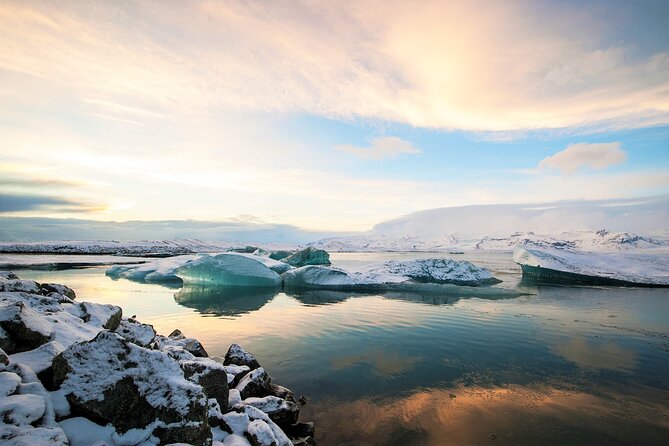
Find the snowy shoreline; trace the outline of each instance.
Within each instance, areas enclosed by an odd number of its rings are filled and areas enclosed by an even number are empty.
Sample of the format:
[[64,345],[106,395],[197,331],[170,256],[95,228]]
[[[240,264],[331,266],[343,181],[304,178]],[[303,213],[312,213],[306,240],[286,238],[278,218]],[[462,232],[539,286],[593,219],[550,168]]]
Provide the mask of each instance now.
[[198,340],[185,337],[178,329],[168,336],[158,335],[152,326],[123,316],[121,307],[77,301],[73,290],[60,284],[42,284],[29,280],[22,280],[12,273],[2,271],[0,278],[0,440],[19,445],[32,444],[84,446],[103,443],[110,446],[167,444],[280,446],[285,445],[314,445],[314,424],[298,422],[299,404],[291,391],[274,383],[252,354],[233,343],[224,358],[210,357]]

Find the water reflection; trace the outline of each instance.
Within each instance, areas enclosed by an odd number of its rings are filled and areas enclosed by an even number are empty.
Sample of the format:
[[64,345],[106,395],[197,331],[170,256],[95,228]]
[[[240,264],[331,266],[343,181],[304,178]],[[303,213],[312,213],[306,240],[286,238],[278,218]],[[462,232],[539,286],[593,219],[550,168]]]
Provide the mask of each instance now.
[[275,289],[264,287],[223,287],[201,286],[187,286],[180,289],[174,296],[174,300],[179,304],[196,310],[202,314],[233,317],[259,310],[277,294]]
[[669,392],[660,392],[649,399],[645,393],[626,394],[624,398],[608,393],[593,393],[544,385],[527,387],[516,386],[498,387],[463,387],[448,389],[421,389],[399,398],[363,398],[352,401],[325,401],[303,408],[303,413],[317,422],[318,444],[335,445],[363,444],[368,445],[402,445],[411,444],[443,446],[451,445],[510,444],[518,445],[555,444],[585,445],[600,444],[663,444],[669,425],[669,410],[664,402]]

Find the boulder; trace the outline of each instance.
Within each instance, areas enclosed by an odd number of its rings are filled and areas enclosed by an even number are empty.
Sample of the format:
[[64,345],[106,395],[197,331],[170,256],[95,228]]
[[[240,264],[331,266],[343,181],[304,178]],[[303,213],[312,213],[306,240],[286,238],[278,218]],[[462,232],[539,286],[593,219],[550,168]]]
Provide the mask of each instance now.
[[[0,349],[0,364],[5,365],[9,364],[9,360],[8,356],[5,351],[1,348]],[[0,341],[0,345],[2,345],[2,341]]]
[[8,279],[0,278],[0,292],[24,292],[34,294],[38,294],[41,290],[40,286],[37,282],[30,280],[22,280],[17,278],[14,274],[12,279]]
[[180,366],[165,353],[140,347],[127,341],[118,334],[103,330],[92,340],[71,345],[53,360],[53,377],[55,386],[60,387],[71,407],[73,414],[82,416],[103,424],[111,423],[117,431],[122,434],[132,429],[143,429],[154,426],[153,433],[162,443],[183,442],[195,445],[207,445],[211,440],[211,432],[207,420],[207,399],[199,385],[185,379]]
[[59,446],[68,444],[65,434],[56,422],[52,403],[49,394],[29,367],[15,362],[4,367],[4,371],[0,375],[0,444],[15,445],[36,445]]
[[242,366],[232,364],[226,365],[223,367],[228,375],[228,382],[231,387],[235,387],[244,376],[250,371],[249,367],[244,365]]
[[57,293],[64,296],[68,297],[70,299],[75,300],[76,296],[75,292],[70,288],[64,285],[52,283],[45,283],[41,284],[40,283],[41,293],[48,296],[51,293]]
[[176,329],[168,336],[172,341],[177,341],[176,344],[182,347],[187,351],[192,354],[196,357],[205,357],[205,358],[209,356],[207,352],[202,345],[197,339],[185,337],[180,330]]
[[152,325],[141,323],[132,318],[127,319],[123,318],[118,326],[114,331],[120,335],[128,341],[140,346],[145,347],[149,345],[154,339],[156,335],[156,332]]
[[280,260],[294,267],[300,267],[310,265],[324,265],[328,266],[332,264],[329,259],[329,255],[326,251],[310,247],[296,252]]
[[106,304],[100,304],[87,302],[83,302],[79,304],[81,312],[81,317],[84,322],[91,322],[94,324],[100,325],[104,328],[112,331],[119,327],[122,317],[122,309],[118,306]]
[[0,335],[3,350],[12,353],[29,350],[37,347],[48,342],[54,338],[54,330],[50,323],[41,315],[21,301],[5,302],[0,303],[0,327],[4,333]]
[[272,395],[260,398],[252,397],[248,398],[243,401],[243,404],[257,408],[268,415],[273,422],[282,427],[292,425],[298,422],[299,410],[298,406],[294,403]]
[[250,422],[247,427],[246,433],[250,443],[254,446],[277,446],[277,440],[268,424],[261,420],[257,419]]
[[224,361],[224,365],[230,365],[230,364],[242,366],[248,366],[251,371],[260,367],[260,365],[254,355],[246,351],[240,346],[237,344],[232,344],[229,348],[225,356]]
[[271,388],[271,378],[262,367],[260,367],[246,374],[240,381],[236,388],[240,393],[241,398],[244,400],[250,397],[263,397],[269,395]]
[[196,358],[192,360],[181,361],[180,364],[184,372],[185,378],[200,385],[208,399],[215,399],[221,407],[227,408],[229,391],[227,375],[224,366],[212,360],[205,358]]

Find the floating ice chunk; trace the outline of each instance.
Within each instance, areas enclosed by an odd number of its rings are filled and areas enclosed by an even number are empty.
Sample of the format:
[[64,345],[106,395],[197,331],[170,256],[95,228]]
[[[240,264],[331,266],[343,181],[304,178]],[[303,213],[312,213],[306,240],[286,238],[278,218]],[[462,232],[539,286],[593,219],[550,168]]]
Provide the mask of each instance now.
[[282,275],[284,286],[298,288],[341,288],[352,287],[356,284],[346,271],[337,268],[321,266],[310,265],[294,269],[287,272]]
[[457,261],[450,259],[437,258],[439,259],[423,259],[399,261],[392,260],[371,268],[367,271],[356,275],[356,281],[360,283],[397,283],[409,280],[421,283],[454,284],[454,285],[473,286],[489,285],[499,283],[487,269],[479,267],[467,261]]
[[231,253],[226,253],[213,256],[205,256],[187,263],[177,269],[176,274],[186,283],[196,283],[227,286],[242,286],[275,287],[280,285],[281,281],[279,274],[272,270],[257,258]]
[[591,284],[606,285],[626,285],[669,286],[669,255],[661,253],[638,253],[626,251],[608,252],[590,252],[565,249],[519,247],[514,252],[514,261],[520,265],[524,275],[549,282]]

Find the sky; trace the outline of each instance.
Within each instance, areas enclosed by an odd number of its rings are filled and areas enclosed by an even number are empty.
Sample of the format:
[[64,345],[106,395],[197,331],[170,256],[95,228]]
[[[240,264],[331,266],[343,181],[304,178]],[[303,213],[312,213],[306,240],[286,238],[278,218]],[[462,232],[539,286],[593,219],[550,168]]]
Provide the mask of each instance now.
[[622,199],[669,194],[669,1],[451,1],[447,2],[319,1],[67,1],[0,1],[0,217],[51,217],[109,221],[182,219],[281,225],[315,231],[345,232],[367,230],[379,222],[424,209],[468,205]]

